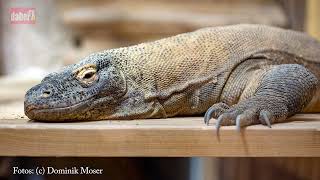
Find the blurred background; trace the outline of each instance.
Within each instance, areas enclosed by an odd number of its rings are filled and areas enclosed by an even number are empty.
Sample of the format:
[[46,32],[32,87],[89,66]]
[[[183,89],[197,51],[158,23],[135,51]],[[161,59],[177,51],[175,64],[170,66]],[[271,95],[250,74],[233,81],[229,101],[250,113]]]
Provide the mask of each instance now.
[[[316,0],[147,0],[79,0],[75,1],[51,0],[0,0],[0,113],[4,116],[8,108],[16,110],[17,114],[23,114],[23,108],[21,104],[26,90],[39,81],[47,74],[60,68],[65,65],[77,62],[90,53],[106,49],[132,45],[143,42],[150,41],[205,27],[245,23],[264,24],[306,32],[320,40],[320,1]],[[0,179],[54,179],[58,177],[24,176],[12,176],[11,167],[16,164],[21,164],[25,166],[45,165],[49,164],[63,168],[67,164],[72,166],[88,165],[106,169],[105,176],[93,177],[103,179],[152,179],[229,180],[233,179],[246,180],[267,180],[271,179],[292,180],[320,180],[320,158],[9,158],[1,157],[0,162]],[[11,8],[33,8],[35,13],[35,20],[32,24],[18,23],[12,23]],[[63,176],[59,178],[69,179],[74,177]],[[82,176],[77,178],[87,179],[92,177]]]
[[[187,0],[90,0],[65,1],[61,0],[1,0],[1,47],[0,51],[1,75],[24,75],[24,77],[39,77],[64,65],[76,62],[90,53],[110,48],[116,48],[154,40],[205,27],[244,23],[265,24],[307,32],[313,36],[320,38],[320,23],[318,19],[319,15],[319,1],[313,0]],[[18,7],[26,7],[35,9],[36,20],[34,24],[11,24],[9,9]]]

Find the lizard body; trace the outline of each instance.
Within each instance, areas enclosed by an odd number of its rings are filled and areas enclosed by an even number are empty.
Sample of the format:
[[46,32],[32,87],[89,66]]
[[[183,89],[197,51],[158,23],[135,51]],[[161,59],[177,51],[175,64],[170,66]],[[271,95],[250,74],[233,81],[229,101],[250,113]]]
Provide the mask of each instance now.
[[50,74],[38,85],[32,88],[26,93],[25,102],[25,113],[30,119],[46,121],[117,119],[163,118],[181,115],[198,115],[207,112],[204,119],[207,124],[212,117],[218,118],[218,125],[232,125],[237,124],[238,127],[259,123],[268,124],[281,121],[301,111],[314,112],[320,112],[319,82],[320,76],[320,43],[303,33],[260,25],[235,25],[230,26],[200,29],[194,32],[186,33],[156,41],[91,54],[78,63],[66,67],[59,72]]

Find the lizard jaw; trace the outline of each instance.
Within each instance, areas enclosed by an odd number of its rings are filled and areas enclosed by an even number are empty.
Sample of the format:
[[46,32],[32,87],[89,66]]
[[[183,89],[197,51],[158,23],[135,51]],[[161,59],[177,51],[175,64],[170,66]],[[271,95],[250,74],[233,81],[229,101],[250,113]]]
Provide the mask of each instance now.
[[86,117],[86,111],[89,107],[89,102],[95,98],[91,98],[86,100],[70,106],[54,108],[39,107],[35,105],[25,103],[25,113],[27,117],[33,120],[42,121],[58,122],[65,121],[69,121],[80,120],[85,118],[88,119],[88,117]]

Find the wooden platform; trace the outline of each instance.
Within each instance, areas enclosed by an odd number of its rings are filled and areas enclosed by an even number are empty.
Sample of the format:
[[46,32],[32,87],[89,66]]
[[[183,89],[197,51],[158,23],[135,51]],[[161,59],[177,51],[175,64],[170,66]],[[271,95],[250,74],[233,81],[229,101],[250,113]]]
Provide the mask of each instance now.
[[236,132],[235,127],[222,127],[219,138],[214,128],[214,121],[208,126],[204,125],[202,117],[184,117],[178,118],[124,121],[102,121],[75,123],[43,123],[30,121],[23,114],[23,106],[21,102],[16,102],[0,106],[1,119],[0,122],[0,156],[111,156],[177,156],[181,157],[198,156],[205,156],[228,157],[241,156],[312,157],[320,157],[320,115],[312,114],[297,115],[291,119],[289,123],[275,124],[271,129],[264,126],[258,125],[252,126],[247,128],[241,133]]

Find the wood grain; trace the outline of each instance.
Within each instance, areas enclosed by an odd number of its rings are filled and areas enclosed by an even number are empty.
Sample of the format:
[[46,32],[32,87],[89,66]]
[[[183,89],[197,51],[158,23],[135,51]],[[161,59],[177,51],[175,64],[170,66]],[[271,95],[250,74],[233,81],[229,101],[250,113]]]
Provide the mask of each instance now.
[[203,125],[202,117],[188,117],[161,119],[138,120],[126,121],[100,121],[76,123],[43,123],[30,121],[21,115],[20,119],[15,115],[8,113],[8,116],[0,120],[0,155],[3,156],[115,156],[177,156],[181,157],[198,156],[232,157],[239,156],[254,157],[258,156],[279,157],[320,157],[320,115],[312,114],[306,114],[298,115],[291,119],[289,123],[276,124],[270,129],[261,125],[257,125],[246,128],[242,133],[237,133],[234,126],[222,127],[219,138],[216,134],[213,123],[208,126]]

